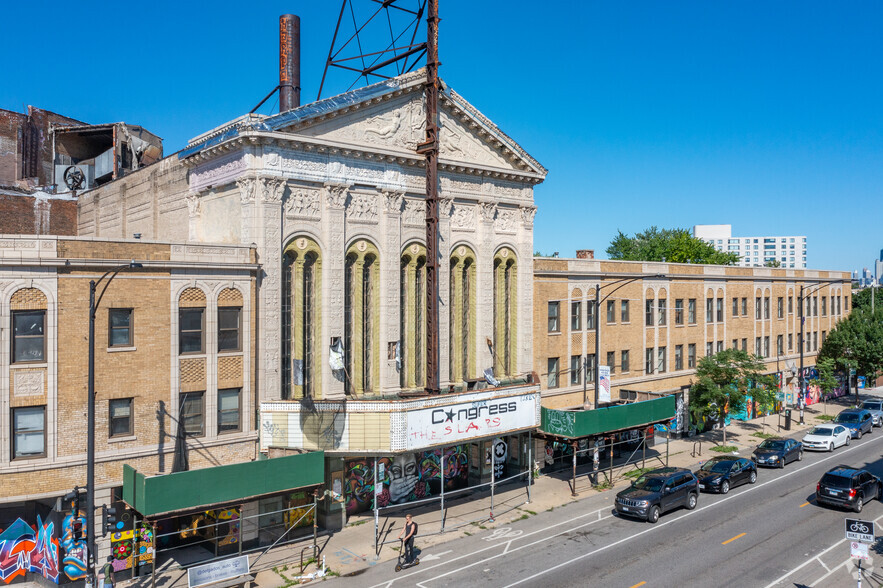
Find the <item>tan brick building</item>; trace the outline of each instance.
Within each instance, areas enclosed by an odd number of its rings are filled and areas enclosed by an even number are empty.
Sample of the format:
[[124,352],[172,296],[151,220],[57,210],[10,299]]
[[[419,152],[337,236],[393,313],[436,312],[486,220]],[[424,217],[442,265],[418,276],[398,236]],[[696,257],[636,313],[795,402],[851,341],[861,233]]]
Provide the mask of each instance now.
[[[817,353],[828,332],[850,311],[849,272],[727,267],[703,265],[630,262],[583,259],[534,258],[534,368],[541,380],[543,405],[550,408],[576,407],[584,404],[584,388],[590,404],[594,398],[594,370],[598,365],[611,367],[611,401],[645,399],[653,395],[679,393],[690,386],[698,359],[726,348],[736,347],[763,356],[768,373],[781,373],[787,403],[796,391],[799,356],[799,302],[801,285],[805,286],[805,366],[814,365]],[[600,359],[595,358],[595,324],[600,319]],[[595,309],[595,288],[600,286],[600,309]]]
[[89,282],[133,259],[144,267],[122,271],[110,282],[99,282],[97,294],[108,284],[98,307],[95,326],[96,455],[96,504],[110,503],[111,489],[122,485],[123,463],[149,474],[172,472],[179,422],[189,435],[187,458],[191,468],[250,461],[257,453],[254,332],[255,282],[257,268],[254,249],[246,246],[143,242],[134,239],[110,241],[97,238],[0,236],[0,440],[0,510],[5,520],[44,518],[56,499],[86,481]]

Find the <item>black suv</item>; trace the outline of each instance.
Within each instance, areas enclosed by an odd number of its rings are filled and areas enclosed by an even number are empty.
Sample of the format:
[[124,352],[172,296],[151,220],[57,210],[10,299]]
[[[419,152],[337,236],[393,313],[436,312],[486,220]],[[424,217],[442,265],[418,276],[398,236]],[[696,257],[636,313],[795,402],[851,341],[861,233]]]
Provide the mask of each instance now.
[[646,520],[651,523],[657,523],[660,514],[681,506],[691,509],[696,507],[699,493],[698,482],[690,470],[682,468],[666,467],[644,473],[632,483],[631,487],[618,493],[615,500],[615,509],[619,514]]
[[883,484],[879,478],[864,470],[853,468],[849,466],[840,465],[825,473],[817,485],[816,496],[817,503],[821,503],[850,508],[856,512],[860,512],[866,502],[875,498],[879,499],[883,490]]

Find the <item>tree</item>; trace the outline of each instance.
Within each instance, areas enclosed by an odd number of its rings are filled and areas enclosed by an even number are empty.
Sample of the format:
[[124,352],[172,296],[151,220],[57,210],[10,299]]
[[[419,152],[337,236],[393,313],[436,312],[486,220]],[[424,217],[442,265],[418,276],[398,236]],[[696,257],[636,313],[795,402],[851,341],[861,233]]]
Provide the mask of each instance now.
[[690,388],[690,410],[696,420],[706,416],[715,418],[723,426],[723,444],[726,445],[726,425],[725,418],[727,411],[738,412],[744,409],[751,382],[768,382],[769,378],[763,375],[764,364],[761,358],[738,349],[727,349],[710,356],[702,357],[697,367],[697,379]]
[[663,229],[653,226],[631,237],[619,231],[606,250],[611,259],[633,261],[665,261],[675,263],[688,263],[726,265],[735,265],[739,260],[738,254],[718,251],[711,245],[691,235],[687,229]]
[[883,301],[881,298],[881,294],[874,292],[875,288],[866,288],[860,289],[854,288],[852,292],[852,303],[853,309],[865,308],[870,310],[872,305],[872,293],[874,298],[874,309],[878,308]]
[[778,260],[773,259],[768,261],[764,262],[764,267],[776,268],[780,268],[782,263]]
[[818,386],[823,394],[828,395],[840,384],[835,375],[836,365],[835,360],[829,357],[818,359],[816,364],[817,372],[817,377],[809,379],[808,384]]
[[883,369],[883,307],[877,305],[873,314],[869,307],[854,307],[849,316],[842,320],[833,328],[824,341],[818,357],[817,363],[824,359],[832,359],[836,367],[845,370],[856,369],[858,373],[872,379]]

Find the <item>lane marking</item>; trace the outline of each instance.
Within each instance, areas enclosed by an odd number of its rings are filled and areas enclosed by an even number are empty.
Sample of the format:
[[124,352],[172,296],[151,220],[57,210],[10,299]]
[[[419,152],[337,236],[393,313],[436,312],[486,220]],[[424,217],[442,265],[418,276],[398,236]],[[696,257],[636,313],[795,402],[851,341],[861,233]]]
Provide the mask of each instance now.
[[726,545],[740,538],[745,536],[747,533],[743,532],[723,542],[722,541],[722,545]]
[[638,588],[646,584],[646,581],[642,581],[630,587],[631,588]]
[[810,504],[811,503],[807,501],[807,502],[804,503],[799,506],[799,508],[802,508]]
[[827,571],[830,571],[830,568],[819,558],[821,557],[816,557],[817,562]]
[[[838,564],[833,568],[830,569],[822,563],[820,558],[828,552],[848,541],[850,541],[844,538],[838,541],[813,557],[807,560],[795,568],[781,576],[766,586],[765,588],[772,588],[807,565],[817,560],[829,573],[814,582],[813,585],[826,578],[834,571],[838,569],[844,564],[848,565],[851,559],[847,560],[842,564]],[[874,520],[875,524],[883,518],[883,514]]]
[[[685,517],[705,510],[732,499],[746,495],[750,492],[797,474],[804,470],[833,459],[839,459],[842,454],[861,448],[870,443],[866,442],[825,457],[814,463],[805,465],[801,468],[792,470],[776,478],[757,484],[738,494],[731,494],[716,502],[696,509],[640,532],[636,533],[625,538],[551,567],[507,586],[506,588],[528,581],[554,570],[571,564],[625,542],[678,521]],[[504,544],[497,544],[465,554],[437,564],[398,577],[375,585],[375,587],[389,587],[395,582],[433,569],[451,564],[456,561],[470,557],[494,549]],[[601,513],[605,511],[610,512],[610,507],[605,507],[522,535],[517,539],[524,539],[588,516],[597,514],[599,518],[595,522],[613,518],[613,513],[602,517]],[[500,553],[427,579],[415,584],[425,588],[426,584],[505,555]],[[589,526],[591,522],[562,531],[556,532],[547,537],[507,551],[510,553],[545,542],[561,535]],[[818,555],[823,554],[837,545],[835,545]],[[806,561],[800,567],[810,562]],[[787,577],[789,573],[779,579]]]

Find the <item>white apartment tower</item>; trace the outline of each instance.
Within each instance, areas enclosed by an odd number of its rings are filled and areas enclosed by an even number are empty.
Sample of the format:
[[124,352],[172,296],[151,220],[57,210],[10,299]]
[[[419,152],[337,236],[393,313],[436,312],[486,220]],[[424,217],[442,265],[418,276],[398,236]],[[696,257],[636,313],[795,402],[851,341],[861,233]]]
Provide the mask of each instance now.
[[710,244],[720,251],[735,253],[740,257],[739,266],[750,267],[761,267],[772,261],[778,261],[781,268],[789,268],[802,269],[806,268],[807,254],[806,236],[769,236],[733,237],[731,225],[727,224],[719,225],[693,225],[693,236]]

